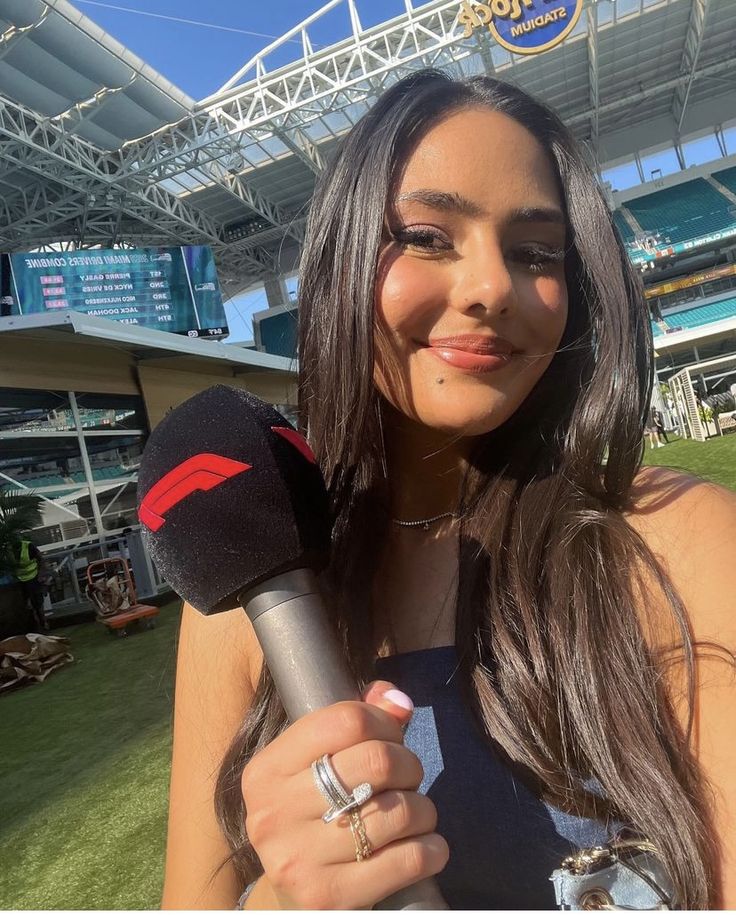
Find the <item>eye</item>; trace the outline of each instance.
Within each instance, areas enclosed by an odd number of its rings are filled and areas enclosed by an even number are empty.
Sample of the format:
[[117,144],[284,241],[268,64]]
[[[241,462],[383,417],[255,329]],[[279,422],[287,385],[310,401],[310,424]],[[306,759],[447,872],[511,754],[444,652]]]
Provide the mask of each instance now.
[[565,248],[557,248],[538,245],[525,245],[514,249],[508,255],[511,260],[523,266],[530,272],[534,274],[542,274],[550,271],[557,266],[563,263],[565,258]]
[[437,253],[451,250],[452,244],[445,234],[432,226],[413,226],[400,228],[393,232],[393,238],[402,247],[416,250],[427,253]]

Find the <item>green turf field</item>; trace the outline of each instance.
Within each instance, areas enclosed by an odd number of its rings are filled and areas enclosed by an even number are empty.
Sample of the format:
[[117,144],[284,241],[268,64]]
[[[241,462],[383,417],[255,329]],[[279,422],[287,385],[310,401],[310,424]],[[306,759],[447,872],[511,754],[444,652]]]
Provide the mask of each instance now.
[[668,434],[671,442],[661,448],[650,449],[648,442],[644,453],[644,464],[666,466],[675,469],[689,472],[727,487],[736,491],[736,433],[729,434],[712,438],[702,443],[687,439],[679,440]]
[[176,634],[179,602],[163,607],[154,630],[131,633],[127,639],[112,638],[101,624],[86,623],[52,632],[70,637],[75,663],[52,673],[46,681],[0,696],[0,799],[0,909],[158,909],[162,882]]

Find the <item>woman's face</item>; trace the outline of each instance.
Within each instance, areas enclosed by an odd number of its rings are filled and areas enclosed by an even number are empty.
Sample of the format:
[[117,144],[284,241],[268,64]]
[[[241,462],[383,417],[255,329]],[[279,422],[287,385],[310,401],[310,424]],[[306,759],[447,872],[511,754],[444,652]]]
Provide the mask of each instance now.
[[381,253],[376,287],[377,335],[375,378],[379,390],[399,411],[426,426],[455,435],[479,435],[495,429],[514,413],[546,370],[561,340],[567,317],[567,293],[564,270],[566,227],[554,170],[534,136],[508,116],[479,107],[450,114],[426,134],[409,158],[389,210],[387,239]]

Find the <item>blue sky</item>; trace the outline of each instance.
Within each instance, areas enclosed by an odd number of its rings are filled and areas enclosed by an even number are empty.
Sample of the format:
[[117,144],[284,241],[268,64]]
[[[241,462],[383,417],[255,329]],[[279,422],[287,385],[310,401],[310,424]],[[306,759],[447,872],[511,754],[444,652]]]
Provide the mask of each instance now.
[[[256,53],[326,4],[315,0],[213,0],[207,3],[197,0],[72,0],[78,9],[195,99],[201,99],[215,91]],[[404,0],[358,0],[358,8],[362,26],[369,27],[405,12]],[[309,35],[325,46],[347,36],[349,24],[345,3],[339,9],[326,15]],[[297,40],[293,45],[294,55],[301,54],[301,44]],[[422,0],[414,0],[414,7],[422,6]]]

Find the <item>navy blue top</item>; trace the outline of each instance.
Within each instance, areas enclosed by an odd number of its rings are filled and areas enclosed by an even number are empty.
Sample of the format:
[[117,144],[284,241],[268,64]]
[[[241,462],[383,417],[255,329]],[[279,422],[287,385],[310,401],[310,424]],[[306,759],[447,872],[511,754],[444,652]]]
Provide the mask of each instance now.
[[452,909],[556,909],[555,896],[549,877],[566,856],[577,849],[607,842],[609,837],[603,823],[562,812],[539,799],[515,776],[480,732],[462,697],[457,678],[458,659],[454,645],[410,652],[376,660],[376,675],[397,685],[411,697],[416,708],[406,732],[405,743],[422,761],[425,776],[419,790],[433,799],[438,811],[438,830],[451,847],[448,865],[438,878],[443,895]]

